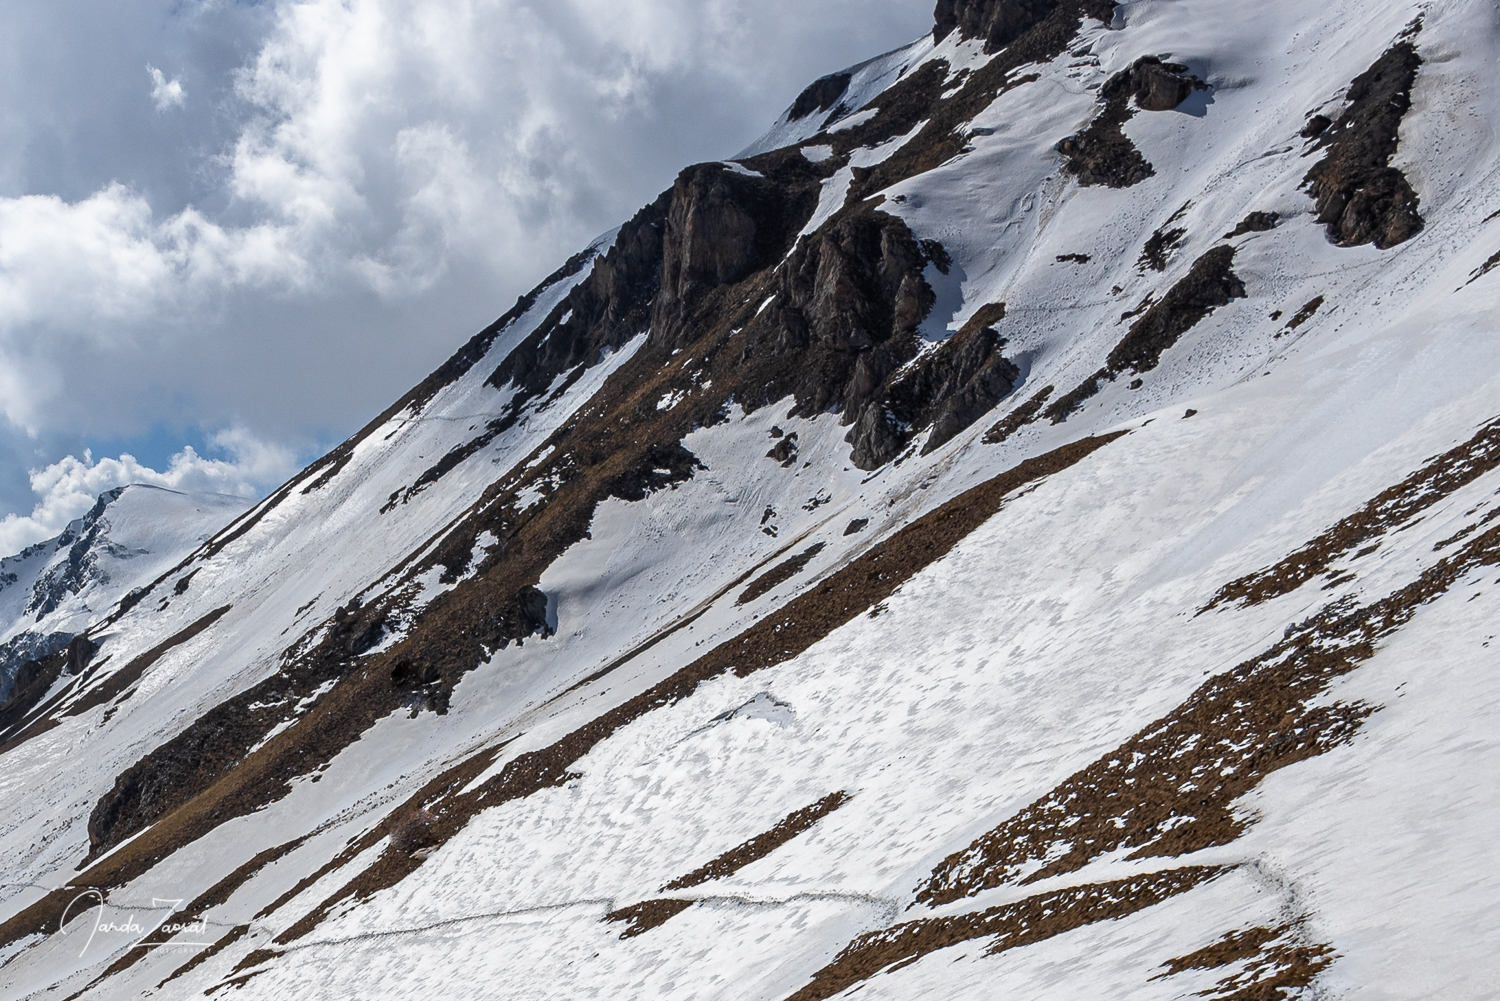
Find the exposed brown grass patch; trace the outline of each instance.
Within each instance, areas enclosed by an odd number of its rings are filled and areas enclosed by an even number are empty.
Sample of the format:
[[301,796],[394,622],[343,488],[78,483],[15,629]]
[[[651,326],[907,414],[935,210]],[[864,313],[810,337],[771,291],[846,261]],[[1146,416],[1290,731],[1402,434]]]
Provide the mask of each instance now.
[[627,922],[627,928],[619,934],[621,939],[632,938],[664,924],[673,917],[694,905],[695,901],[688,899],[667,898],[647,901],[613,911],[605,916],[607,922]]
[[[433,834],[440,844],[455,834],[478,812],[575,779],[572,766],[598,744],[643,715],[689,697],[701,682],[731,671],[741,677],[792,659],[837,628],[889,597],[895,590],[935,561],[1000,510],[1006,498],[1021,487],[1067,469],[1127,432],[1087,438],[1029,460],[975,487],[913,523],[794,600],[668,678],[544,748],[519,755],[476,790],[432,799],[427,806],[438,819]],[[280,936],[277,942],[290,942],[312,930],[340,901],[365,898],[402,880],[421,863],[405,853],[385,851],[378,860]],[[350,855],[379,840],[374,831],[345,852]]]
[[1026,883],[1078,870],[1103,854],[1131,848],[1130,858],[1177,856],[1235,840],[1248,822],[1233,812],[1232,804],[1270,773],[1348,742],[1375,709],[1367,704],[1322,701],[1332,681],[1358,668],[1376,652],[1378,642],[1406,624],[1421,606],[1437,598],[1473,569],[1500,564],[1500,528],[1492,528],[1381,600],[1359,608],[1346,599],[1289,628],[1285,638],[1260,655],[1206,682],[1183,704],[936,867],[917,898],[935,906],[1008,883]]
[[681,890],[730,875],[750,864],[768,856],[777,849],[813,827],[817,822],[844,804],[850,798],[847,793],[840,791],[826,796],[818,802],[790,814],[771,829],[722,854],[693,872],[673,880],[662,887],[662,891]]
[[1487,424],[1464,443],[1435,458],[1414,473],[1369,501],[1363,508],[1345,518],[1273,566],[1242,577],[1223,586],[1205,607],[1204,612],[1236,600],[1254,606],[1289,593],[1326,571],[1338,559],[1404,523],[1500,465],[1500,418]]
[[1217,867],[1186,867],[1103,883],[1088,884],[1030,897],[1018,902],[949,917],[915,920],[859,936],[830,963],[814,975],[812,982],[789,997],[786,1001],[823,1001],[882,972],[893,972],[939,950],[980,938],[991,937],[986,956],[1033,944],[1090,924],[1125,917],[1202,884],[1224,871]]
[[1276,928],[1258,927],[1228,933],[1212,945],[1162,964],[1168,971],[1154,979],[1176,975],[1188,969],[1218,969],[1244,964],[1243,968],[1224,977],[1212,989],[1198,993],[1215,1001],[1286,1001],[1299,996],[1335,959],[1334,949],[1327,945],[1309,941],[1300,923],[1288,923]]
[[750,583],[736,601],[736,605],[744,605],[760,597],[801,573],[808,563],[825,548],[825,544],[818,543],[778,565]]

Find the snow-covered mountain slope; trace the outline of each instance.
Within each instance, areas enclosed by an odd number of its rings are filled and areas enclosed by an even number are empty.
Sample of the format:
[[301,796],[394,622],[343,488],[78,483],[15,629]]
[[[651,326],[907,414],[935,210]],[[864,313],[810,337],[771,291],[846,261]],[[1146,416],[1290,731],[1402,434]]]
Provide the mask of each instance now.
[[576,257],[382,416],[87,629],[88,649],[52,656],[0,710],[0,991],[7,997],[239,996],[724,997],[1488,998],[1497,979],[1500,798],[1484,779],[1500,765],[1500,682],[1489,629],[1500,597],[1500,336],[1499,12],[1491,2],[940,0],[933,36],[812,86],[764,139],[735,162],[690,166],[658,200]]
[[146,485],[132,485],[105,492],[85,516],[72,522],[57,538],[34,545],[15,556],[0,559],[0,701],[7,697],[17,672],[28,661],[52,655],[61,650],[137,586],[143,586],[174,565],[250,506],[242,498],[215,494],[189,494]]

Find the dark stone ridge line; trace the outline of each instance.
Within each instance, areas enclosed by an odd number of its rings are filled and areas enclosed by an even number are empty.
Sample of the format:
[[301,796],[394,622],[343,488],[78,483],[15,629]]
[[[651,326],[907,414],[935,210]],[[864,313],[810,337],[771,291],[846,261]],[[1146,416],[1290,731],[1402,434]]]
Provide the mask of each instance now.
[[1127,370],[1139,374],[1155,369],[1165,351],[1217,308],[1247,295],[1245,286],[1232,269],[1236,249],[1226,244],[1210,250],[1195,261],[1188,274],[1180,280],[1158,301],[1146,308],[1106,358],[1105,365],[1068,393],[1054,401],[1042,414],[1054,424],[1061,423],[1099,392],[1105,382],[1113,380]]

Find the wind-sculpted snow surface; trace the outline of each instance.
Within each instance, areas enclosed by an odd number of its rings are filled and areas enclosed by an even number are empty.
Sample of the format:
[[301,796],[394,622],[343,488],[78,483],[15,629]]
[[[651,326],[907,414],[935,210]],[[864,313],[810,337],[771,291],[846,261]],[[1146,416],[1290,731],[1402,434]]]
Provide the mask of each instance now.
[[1485,2],[942,0],[930,36],[811,85],[739,160],[691,166],[651,205],[580,253],[365,429],[208,539],[34,644],[29,668],[0,710],[0,997],[836,998],[1487,998],[1500,975],[1500,856],[1497,851],[1500,690],[1492,623],[1500,609],[1500,281],[1493,266],[1500,243],[1500,15]]

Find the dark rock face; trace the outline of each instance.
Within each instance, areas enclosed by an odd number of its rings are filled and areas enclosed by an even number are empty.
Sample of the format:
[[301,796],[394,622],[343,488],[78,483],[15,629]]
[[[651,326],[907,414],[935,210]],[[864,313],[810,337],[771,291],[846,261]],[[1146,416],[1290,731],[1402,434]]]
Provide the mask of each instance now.
[[1222,245],[1212,249],[1197,260],[1187,275],[1133,323],[1126,335],[1111,351],[1104,366],[1046,408],[1041,414],[1055,424],[1063,422],[1085,402],[1098,393],[1104,384],[1124,372],[1143,373],[1155,368],[1164,352],[1215,309],[1247,295],[1244,284],[1232,270],[1234,247]]
[[1197,89],[1205,89],[1207,85],[1195,77],[1186,75],[1187,66],[1165,63],[1153,56],[1143,56],[1128,69],[1112,77],[1101,90],[1100,97],[1109,100],[1122,96],[1133,97],[1137,106],[1142,110],[1159,112],[1172,110],[1178,107]]
[[651,302],[659,286],[667,212],[671,205],[671,193],[666,193],[641,211],[622,228],[613,245],[595,265],[589,277],[574,288],[530,337],[507,357],[486,382],[498,388],[514,383],[528,400],[543,393],[560,373],[576,366],[597,363],[601,350],[616,349],[647,328]]
[[1422,59],[1409,39],[1391,46],[1368,70],[1353,81],[1347,95],[1349,106],[1318,138],[1318,143],[1327,153],[1304,178],[1315,201],[1319,223],[1327,225],[1330,241],[1345,248],[1370,243],[1383,250],[1398,245],[1420,232],[1424,226],[1418,198],[1403,173],[1389,164],[1397,150],[1399,126],[1411,104],[1411,93]]
[[1057,149],[1065,158],[1064,169],[1077,178],[1081,186],[1102,185],[1117,188],[1129,187],[1154,175],[1154,168],[1124,134],[1121,127],[1136,113],[1130,102],[1142,110],[1163,111],[1175,109],[1196,89],[1207,87],[1194,77],[1185,75],[1187,66],[1168,64],[1153,56],[1143,56],[1130,67],[1112,76],[1101,88],[1099,95],[1105,106],[1086,130],[1059,142]]
[[696,319],[713,311],[712,293],[771,265],[784,256],[793,237],[816,206],[817,178],[805,177],[770,178],[739,173],[722,164],[710,163],[689,168],[680,174],[669,197],[671,206],[665,221],[660,291],[651,314],[652,346],[669,349],[683,348],[697,335]]
[[896,369],[917,354],[917,331],[936,299],[922,274],[930,260],[903,221],[881,212],[863,211],[838,218],[799,244],[775,277],[775,298],[746,328],[747,340],[740,358],[765,370],[765,396],[755,403],[768,403],[790,392],[796,399],[795,414],[806,417],[834,409],[850,423]]
[[817,80],[803,91],[792,105],[788,115],[788,121],[797,121],[817,112],[829,111],[844,96],[852,79],[851,74],[846,72],[827,75]]
[[1137,267],[1143,272],[1148,269],[1160,272],[1166,271],[1172,253],[1180,247],[1186,235],[1185,229],[1178,228],[1156,230],[1148,239],[1137,262]]
[[992,325],[1003,317],[1004,307],[1000,304],[983,308],[969,324],[892,381],[880,394],[864,405],[847,439],[853,446],[852,462],[860,469],[872,470],[895,458],[916,434],[930,425],[931,433],[923,448],[923,454],[936,449],[973,424],[1013,390],[1020,378],[1019,369],[1000,354],[1005,342]]
[[1243,282],[1231,271],[1235,252],[1230,246],[1218,246],[1200,257],[1186,276],[1171,288],[1164,297],[1134,323],[1126,336],[1110,353],[1106,363],[1111,372],[1121,372],[1128,368],[1138,374],[1155,368],[1162,353],[1213,310],[1247,294]]
[[938,0],[935,12],[934,38],[939,41],[956,29],[964,39],[984,39],[984,52],[992,53],[1008,44],[1050,14],[1057,6],[1057,0]]
[[1321,114],[1316,114],[1310,117],[1299,134],[1303,139],[1315,138],[1322,135],[1333,123],[1331,119]]
[[780,463],[784,468],[788,468],[795,463],[798,457],[798,434],[794,432],[783,437],[766,453],[766,457]]
[[1265,232],[1274,229],[1279,221],[1279,216],[1275,213],[1260,211],[1250,212],[1231,232],[1225,234],[1224,239],[1232,239],[1249,232]]

